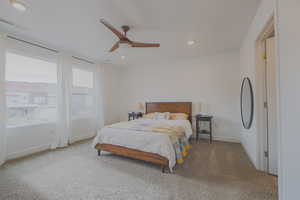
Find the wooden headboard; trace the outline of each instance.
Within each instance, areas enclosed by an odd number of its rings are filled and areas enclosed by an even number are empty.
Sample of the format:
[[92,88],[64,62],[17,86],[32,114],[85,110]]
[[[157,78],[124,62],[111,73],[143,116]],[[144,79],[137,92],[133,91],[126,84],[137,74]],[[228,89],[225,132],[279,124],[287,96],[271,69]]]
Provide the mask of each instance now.
[[192,123],[192,102],[146,102],[146,114],[149,113],[158,112],[162,112],[179,113],[186,113],[189,117],[190,122]]

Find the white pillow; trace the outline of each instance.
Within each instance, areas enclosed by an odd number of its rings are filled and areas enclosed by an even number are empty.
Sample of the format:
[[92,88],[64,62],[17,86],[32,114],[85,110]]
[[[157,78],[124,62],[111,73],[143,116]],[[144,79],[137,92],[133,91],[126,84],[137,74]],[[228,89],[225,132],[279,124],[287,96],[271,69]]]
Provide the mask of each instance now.
[[165,112],[165,119],[167,120],[171,119],[170,118],[171,113],[169,112]]
[[155,119],[158,120],[163,120],[161,119],[165,120],[168,120],[170,117],[170,113],[168,112],[162,113],[156,112],[155,115]]

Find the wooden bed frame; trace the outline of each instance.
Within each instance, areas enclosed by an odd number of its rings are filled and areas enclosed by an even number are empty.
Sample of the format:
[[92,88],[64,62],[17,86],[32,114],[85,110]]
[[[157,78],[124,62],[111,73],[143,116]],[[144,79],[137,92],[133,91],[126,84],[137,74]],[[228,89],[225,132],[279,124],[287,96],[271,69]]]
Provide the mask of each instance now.
[[[145,152],[138,150],[116,145],[106,144],[97,144],[95,148],[98,150],[98,154],[100,157],[102,151],[110,152],[118,155],[127,157],[144,161],[153,163],[158,164],[162,166],[162,171],[164,174],[165,170],[165,169],[169,167],[169,163],[168,159],[164,157],[157,154]],[[180,113],[184,113],[188,114],[189,118],[189,119],[192,123],[192,103],[190,102],[147,102],[146,105],[146,113],[161,112]]]

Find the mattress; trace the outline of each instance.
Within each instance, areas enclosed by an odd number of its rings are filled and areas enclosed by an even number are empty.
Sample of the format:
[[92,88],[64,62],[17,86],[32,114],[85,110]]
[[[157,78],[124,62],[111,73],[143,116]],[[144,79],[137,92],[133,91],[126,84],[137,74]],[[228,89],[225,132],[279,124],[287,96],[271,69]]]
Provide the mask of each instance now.
[[[129,129],[121,129],[107,126],[99,130],[97,135],[93,142],[93,148],[98,144],[108,144],[121,146],[142,151],[157,154],[166,158],[169,160],[169,165],[170,171],[174,167],[176,163],[176,159],[175,150],[168,135],[162,133],[156,132],[135,130]],[[183,128],[185,132],[185,137],[190,138],[192,134],[192,128],[191,123],[187,120],[159,120],[143,119],[139,119],[134,121],[143,124],[151,123],[151,125],[164,126],[179,126]]]

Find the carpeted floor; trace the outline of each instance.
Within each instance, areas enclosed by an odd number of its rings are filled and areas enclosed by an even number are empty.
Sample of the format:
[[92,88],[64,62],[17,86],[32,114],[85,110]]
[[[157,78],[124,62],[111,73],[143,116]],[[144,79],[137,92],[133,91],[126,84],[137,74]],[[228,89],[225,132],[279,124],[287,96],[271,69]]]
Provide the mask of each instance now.
[[40,153],[29,157],[9,162],[0,168],[0,200],[7,200],[105,200],[179,200],[270,200],[277,199],[277,189],[276,178],[257,171],[252,166],[240,144],[214,142],[211,146],[205,141],[194,144],[191,153],[184,164],[178,167],[173,174],[162,174],[159,166],[116,156],[107,153],[99,158],[96,153],[91,147],[91,141],[76,144],[64,149]]

